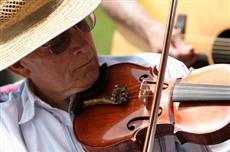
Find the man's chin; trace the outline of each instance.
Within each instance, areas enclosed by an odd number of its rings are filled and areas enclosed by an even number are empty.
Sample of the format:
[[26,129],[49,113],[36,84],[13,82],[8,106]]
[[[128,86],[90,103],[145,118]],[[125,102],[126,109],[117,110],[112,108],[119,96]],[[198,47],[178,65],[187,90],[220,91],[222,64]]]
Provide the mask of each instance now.
[[[74,93],[78,93],[86,90],[92,87],[98,78],[99,76],[99,71],[94,71],[96,72],[89,73],[86,77],[82,78],[82,81],[80,82],[78,82],[77,86],[74,87],[76,88],[74,92]],[[79,84],[80,83],[82,84]]]

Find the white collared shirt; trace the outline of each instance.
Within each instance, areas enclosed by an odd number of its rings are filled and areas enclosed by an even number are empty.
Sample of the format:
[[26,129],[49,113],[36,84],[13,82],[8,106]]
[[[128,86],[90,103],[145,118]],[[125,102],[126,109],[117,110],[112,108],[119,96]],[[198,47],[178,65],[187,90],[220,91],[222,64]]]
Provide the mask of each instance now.
[[8,100],[0,104],[0,111],[1,115],[0,122],[0,144],[0,151],[23,151],[39,152],[50,151],[66,152],[77,151],[79,152],[83,151],[80,144],[76,141],[73,132],[72,125],[72,121],[70,115],[65,111],[52,107],[34,95],[32,91],[30,90],[28,80],[24,81],[24,80],[14,86],[14,92],[8,96]]
[[[69,113],[65,111],[52,107],[33,94],[33,90],[29,86],[29,80],[23,80],[12,85],[9,85],[0,89],[0,152],[11,152],[25,152],[23,151],[36,152],[82,152],[83,150],[80,143],[75,139],[72,124],[72,119]],[[177,144],[174,136],[164,136],[166,137],[161,137],[155,142],[157,143],[155,147],[156,151],[172,152],[175,151],[195,151],[199,152],[208,150],[205,147],[193,144],[189,144],[182,146]],[[105,62],[110,65],[125,61],[128,62],[137,63],[148,66],[151,65],[156,65],[159,61],[159,55],[147,53],[148,54],[141,54],[125,57],[100,57],[101,64]],[[180,62],[170,57],[168,66],[166,70],[166,79],[173,79],[186,76],[188,72],[187,68]]]

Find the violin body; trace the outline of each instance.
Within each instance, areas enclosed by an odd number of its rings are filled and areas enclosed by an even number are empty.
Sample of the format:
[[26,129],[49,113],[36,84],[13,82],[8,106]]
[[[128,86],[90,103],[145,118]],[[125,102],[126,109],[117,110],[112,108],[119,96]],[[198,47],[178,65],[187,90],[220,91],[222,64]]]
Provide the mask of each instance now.
[[[138,130],[145,128],[147,124],[143,122],[138,122],[137,127],[140,129],[130,130],[127,127],[128,122],[133,119],[140,116],[150,116],[144,104],[139,100],[138,96],[140,85],[139,79],[142,75],[146,75],[146,73],[150,73],[151,68],[146,68],[132,64],[119,64],[109,67],[108,71],[110,76],[109,77],[108,82],[102,91],[102,92],[91,98],[103,98],[111,96],[111,93],[116,85],[120,87],[125,87],[132,88],[129,92],[129,96],[136,96],[131,101],[125,104],[117,105],[98,105],[91,107],[87,108],[80,113],[80,115],[74,118],[74,128],[75,134],[78,140],[90,151],[102,151],[107,149],[112,152],[111,147],[112,144],[114,149],[122,149],[125,151],[133,151],[138,148],[140,151],[140,146],[138,146],[138,143],[131,145],[127,143],[133,142],[135,136]],[[117,72],[119,72],[119,76],[117,76]],[[80,123],[82,125],[76,125]]]
[[[133,64],[126,63],[114,65],[108,68],[109,77],[105,86],[100,92],[93,96],[88,101],[99,102],[107,99],[112,100],[111,95],[114,94],[114,88],[126,88],[128,93],[124,96],[128,101],[124,103],[115,105],[107,104],[100,104],[83,109],[79,114],[74,117],[74,132],[77,138],[82,144],[86,151],[141,151],[144,140],[152,103],[157,72],[156,69],[150,67],[148,68]],[[214,144],[222,142],[230,138],[230,127],[229,123],[230,119],[230,102],[223,102],[213,101],[212,103],[198,102],[199,101],[194,102],[190,101],[186,103],[175,102],[173,97],[176,84],[198,84],[227,85],[227,90],[229,89],[230,81],[229,77],[230,73],[230,65],[214,65],[193,72],[186,78],[164,83],[163,91],[161,99],[159,115],[157,125],[156,136],[169,135],[176,135],[182,143],[189,142],[200,144]],[[118,94],[118,100],[122,97]],[[221,75],[216,75],[216,73],[221,73]]]

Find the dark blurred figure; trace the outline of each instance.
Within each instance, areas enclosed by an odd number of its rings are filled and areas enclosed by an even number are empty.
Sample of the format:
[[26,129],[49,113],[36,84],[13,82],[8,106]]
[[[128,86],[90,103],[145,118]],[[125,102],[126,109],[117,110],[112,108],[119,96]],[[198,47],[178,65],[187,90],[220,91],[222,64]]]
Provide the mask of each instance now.
[[4,70],[0,72],[0,86],[1,86],[8,83],[12,82],[12,77],[9,71],[5,70]]

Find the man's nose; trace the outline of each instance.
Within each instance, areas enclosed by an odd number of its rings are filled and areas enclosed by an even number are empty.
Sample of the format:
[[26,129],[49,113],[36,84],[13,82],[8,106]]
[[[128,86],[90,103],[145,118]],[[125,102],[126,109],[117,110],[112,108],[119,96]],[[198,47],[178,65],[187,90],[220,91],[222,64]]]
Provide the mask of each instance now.
[[79,35],[78,37],[78,34],[76,39],[76,36],[72,36],[71,39],[71,43],[69,47],[70,53],[73,55],[77,55],[81,53],[84,53],[87,49],[88,45],[89,45],[87,41],[83,36]]

